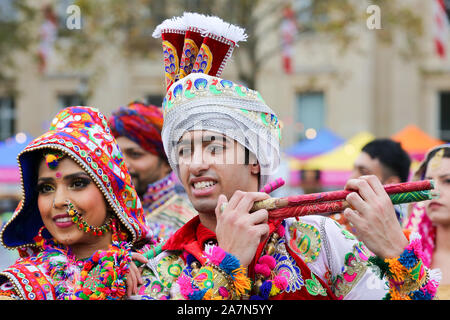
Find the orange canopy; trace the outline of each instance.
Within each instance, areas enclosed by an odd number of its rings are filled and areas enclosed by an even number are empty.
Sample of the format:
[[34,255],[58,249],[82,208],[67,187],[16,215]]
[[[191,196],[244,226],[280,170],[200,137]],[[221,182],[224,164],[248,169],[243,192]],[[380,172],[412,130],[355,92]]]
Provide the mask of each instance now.
[[402,130],[390,137],[394,140],[401,143],[402,147],[413,157],[417,157],[424,156],[428,150],[438,145],[446,143],[427,134],[416,126],[414,125],[408,125]]

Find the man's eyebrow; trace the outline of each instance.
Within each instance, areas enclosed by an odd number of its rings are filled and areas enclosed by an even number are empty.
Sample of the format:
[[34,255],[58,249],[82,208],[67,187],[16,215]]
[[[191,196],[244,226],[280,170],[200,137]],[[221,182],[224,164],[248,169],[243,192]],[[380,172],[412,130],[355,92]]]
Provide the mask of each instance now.
[[182,139],[178,141],[177,146],[180,145],[190,145],[193,141],[190,139]]
[[177,145],[189,145],[197,141],[201,141],[203,143],[211,142],[216,141],[221,141],[225,143],[232,143],[231,139],[223,135],[207,134],[209,135],[204,135],[200,138],[201,137],[197,137],[193,139],[185,138],[180,139]]
[[234,141],[224,135],[213,134],[209,134],[204,136],[203,135],[202,141],[205,142],[220,141],[226,143],[231,143]]

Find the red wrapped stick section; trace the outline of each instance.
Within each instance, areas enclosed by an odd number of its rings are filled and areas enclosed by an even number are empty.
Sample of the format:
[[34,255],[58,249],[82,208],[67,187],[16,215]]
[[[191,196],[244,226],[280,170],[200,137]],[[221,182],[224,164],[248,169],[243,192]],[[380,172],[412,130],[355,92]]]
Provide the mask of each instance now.
[[[333,191],[320,193],[316,193],[294,196],[279,198],[288,202],[288,206],[295,206],[320,202],[341,200],[345,200],[346,196],[353,191],[347,190],[341,190],[337,191]],[[432,180],[423,180],[419,181],[415,181],[395,184],[384,185],[385,190],[388,194],[401,193],[416,191],[420,191],[433,189],[434,185]]]
[[332,213],[341,212],[345,210],[349,206],[346,200],[339,200],[337,201],[325,202],[321,202],[302,205],[299,205],[295,207],[287,207],[275,209],[269,211],[269,218],[273,220],[280,219],[285,219],[285,218],[301,216],[315,214],[328,214]]

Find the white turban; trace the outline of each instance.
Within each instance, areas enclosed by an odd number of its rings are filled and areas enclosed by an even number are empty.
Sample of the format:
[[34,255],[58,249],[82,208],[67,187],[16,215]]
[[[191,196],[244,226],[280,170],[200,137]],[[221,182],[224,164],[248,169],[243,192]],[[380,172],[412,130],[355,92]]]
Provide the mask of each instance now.
[[280,145],[281,133],[280,124],[277,117],[272,109],[268,107],[258,92],[247,88],[231,81],[200,73],[192,73],[186,77],[172,84],[168,90],[163,102],[164,120],[162,132],[162,138],[165,151],[172,169],[178,174],[176,146],[182,135],[189,131],[202,130],[217,132],[235,140],[255,155],[261,168],[259,185],[264,186],[280,164]]

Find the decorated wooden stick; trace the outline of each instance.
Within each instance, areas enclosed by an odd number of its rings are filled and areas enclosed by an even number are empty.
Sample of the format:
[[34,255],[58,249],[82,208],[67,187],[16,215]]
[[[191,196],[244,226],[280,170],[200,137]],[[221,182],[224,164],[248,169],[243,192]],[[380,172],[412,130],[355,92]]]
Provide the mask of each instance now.
[[[337,201],[320,202],[296,206],[294,207],[285,207],[274,209],[269,211],[269,218],[273,220],[278,219],[284,219],[290,217],[318,214],[325,215],[342,212],[347,208],[351,207],[346,200],[335,200]],[[399,204],[429,200],[434,199],[437,195],[434,191],[428,190],[421,191],[412,191],[410,192],[393,194],[389,195],[393,204]]]
[[[260,209],[265,209],[270,210],[278,208],[291,207],[307,204],[312,204],[321,202],[325,202],[343,200],[353,191],[349,190],[340,190],[338,191],[334,191],[308,194],[278,198],[273,198],[257,202],[253,205],[252,211],[256,211]],[[434,180],[420,180],[422,181],[417,181],[402,183],[384,185],[385,191],[389,194],[413,192],[414,191],[421,191],[434,189]]]
[[[149,249],[142,254],[145,258],[150,259],[154,258],[156,256],[160,253],[162,252],[162,248],[164,244],[165,243],[161,243]],[[143,264],[141,262],[134,260],[134,264],[135,263],[137,267],[139,267]]]
[[279,188],[285,184],[285,181],[281,178],[277,178],[277,179],[267,184],[262,188],[258,191],[261,192],[270,193],[274,191]]
[[[315,214],[329,214],[343,211],[349,206],[345,199],[348,194],[352,192],[351,190],[342,190],[337,191],[311,194],[296,196],[277,198],[272,198],[256,202],[250,211],[256,211],[262,209],[269,210],[270,219],[278,219],[284,217],[288,217]],[[433,191],[434,183],[432,180],[425,180],[421,181],[386,185],[384,187],[394,204],[424,201],[437,197],[437,193]]]

